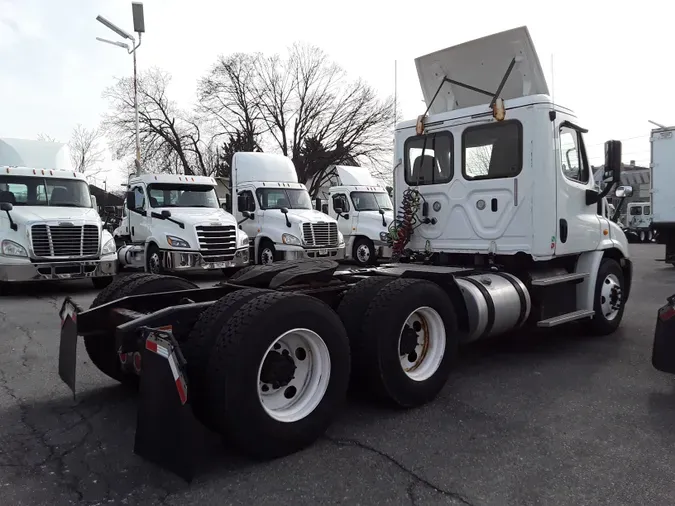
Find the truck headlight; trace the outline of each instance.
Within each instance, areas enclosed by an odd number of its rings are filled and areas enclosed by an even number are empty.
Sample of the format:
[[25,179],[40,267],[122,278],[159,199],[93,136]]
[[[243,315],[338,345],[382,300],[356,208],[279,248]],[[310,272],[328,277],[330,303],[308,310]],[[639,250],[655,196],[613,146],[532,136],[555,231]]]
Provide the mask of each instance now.
[[105,244],[102,249],[101,254],[103,255],[107,255],[112,254],[116,252],[116,247],[115,240],[111,238]]
[[289,245],[294,245],[301,246],[302,244],[301,240],[297,237],[291,234],[284,233],[283,235],[282,233],[282,243]]
[[339,245],[343,245],[344,243],[344,238],[343,234],[339,231],[338,232],[338,239]]
[[1,250],[3,255],[7,256],[18,257],[28,257],[27,251],[24,247],[17,243],[13,241],[9,240],[3,240],[1,246]]
[[246,234],[240,233],[239,236],[238,242],[238,246],[239,248],[248,246],[249,244],[249,238]]
[[168,245],[175,248],[190,248],[190,246],[188,242],[183,239],[180,238],[175,236],[167,235],[166,237]]

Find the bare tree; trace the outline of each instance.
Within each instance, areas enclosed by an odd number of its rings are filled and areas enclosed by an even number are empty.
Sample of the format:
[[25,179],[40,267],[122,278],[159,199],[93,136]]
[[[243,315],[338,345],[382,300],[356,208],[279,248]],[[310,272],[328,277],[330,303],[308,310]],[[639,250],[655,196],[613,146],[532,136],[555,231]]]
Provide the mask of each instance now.
[[312,181],[310,192],[314,195],[325,179],[324,174],[334,164],[354,165],[367,164],[377,171],[389,165],[391,127],[394,116],[393,99],[380,100],[374,90],[362,81],[349,81],[344,70],[330,61],[323,51],[311,45],[294,44],[286,57],[237,54],[227,58],[221,57],[216,65],[200,83],[200,103],[203,109],[214,116],[226,133],[234,135],[239,132],[261,136],[258,146],[280,152],[293,160],[301,183]]
[[49,142],[59,142],[54,137],[44,133],[38,133],[37,138],[38,141]]
[[79,124],[73,130],[70,140],[68,144],[72,166],[78,172],[85,174],[86,177],[95,177],[105,169],[100,165],[104,160],[104,150],[100,144],[102,137],[101,133],[98,128],[88,129]]
[[[154,68],[142,74],[138,80],[138,99],[142,166],[151,171],[181,173],[190,175],[209,174],[215,169],[215,145],[212,137],[197,115],[182,110],[166,96],[171,77],[167,72]],[[133,93],[133,80],[129,78],[121,78],[102,95],[110,102],[111,111],[104,117],[103,125],[106,133],[111,140],[111,146],[116,158],[120,159],[129,156],[135,152],[135,123]]]

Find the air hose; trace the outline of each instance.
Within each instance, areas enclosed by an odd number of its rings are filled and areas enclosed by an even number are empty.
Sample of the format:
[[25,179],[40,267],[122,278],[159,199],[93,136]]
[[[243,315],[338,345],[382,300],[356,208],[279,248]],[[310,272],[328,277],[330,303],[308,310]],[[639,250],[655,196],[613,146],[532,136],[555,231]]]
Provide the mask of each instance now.
[[414,228],[420,224],[417,214],[421,206],[421,202],[423,198],[418,190],[414,188],[408,188],[403,192],[402,201],[396,216],[389,228],[389,235],[392,246],[392,261],[397,262],[400,258],[413,233]]

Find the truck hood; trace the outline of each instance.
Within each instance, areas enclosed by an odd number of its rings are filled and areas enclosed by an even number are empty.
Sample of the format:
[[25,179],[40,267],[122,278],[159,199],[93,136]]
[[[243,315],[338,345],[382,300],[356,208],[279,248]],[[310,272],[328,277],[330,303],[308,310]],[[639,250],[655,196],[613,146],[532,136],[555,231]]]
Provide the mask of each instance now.
[[171,218],[189,225],[208,224],[237,225],[233,216],[220,208],[172,208],[156,208],[152,210],[158,214],[163,210],[167,210],[171,212]]
[[25,223],[39,221],[44,222],[48,221],[81,222],[98,222],[100,219],[98,213],[92,208],[58,207],[36,206],[14,206],[10,214],[14,222],[19,223]]
[[[381,223],[382,219],[382,215],[380,215],[379,211],[359,211],[359,225],[362,219],[377,222]],[[388,226],[394,218],[393,211],[385,211],[384,217]]]
[[[548,95],[548,87],[533,43],[526,26],[520,27],[474,40],[420,57],[415,60],[419,81],[428,107],[445,77],[491,93],[496,92],[513,58],[516,58],[516,63],[501,92],[501,98],[505,100],[540,94]],[[490,103],[492,97],[446,82],[430,108],[430,114],[437,114],[459,109]]]

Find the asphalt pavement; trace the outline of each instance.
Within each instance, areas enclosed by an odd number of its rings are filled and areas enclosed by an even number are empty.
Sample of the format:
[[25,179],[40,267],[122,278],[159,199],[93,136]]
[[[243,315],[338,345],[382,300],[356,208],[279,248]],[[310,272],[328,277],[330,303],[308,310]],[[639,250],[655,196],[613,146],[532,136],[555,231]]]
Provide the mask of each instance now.
[[[653,260],[663,256],[663,245],[630,245],[635,264],[635,279],[621,329],[613,335],[600,338],[583,336],[575,326],[536,335],[519,335],[463,349],[458,367],[438,399],[419,410],[393,411],[361,401],[351,401],[326,436],[306,451],[273,462],[253,463],[231,455],[214,434],[199,432],[200,474],[190,485],[133,454],[136,398],[94,368],[80,345],[76,401],[57,374],[59,325],[58,310],[66,294],[86,308],[97,293],[85,282],[25,285],[0,298],[0,503],[10,505],[114,504],[133,505],[301,505],[308,504],[483,505],[675,505],[675,386],[675,378],[652,369],[650,358],[656,311],[675,290],[675,268]],[[200,278],[200,284],[211,285],[218,278]]]

